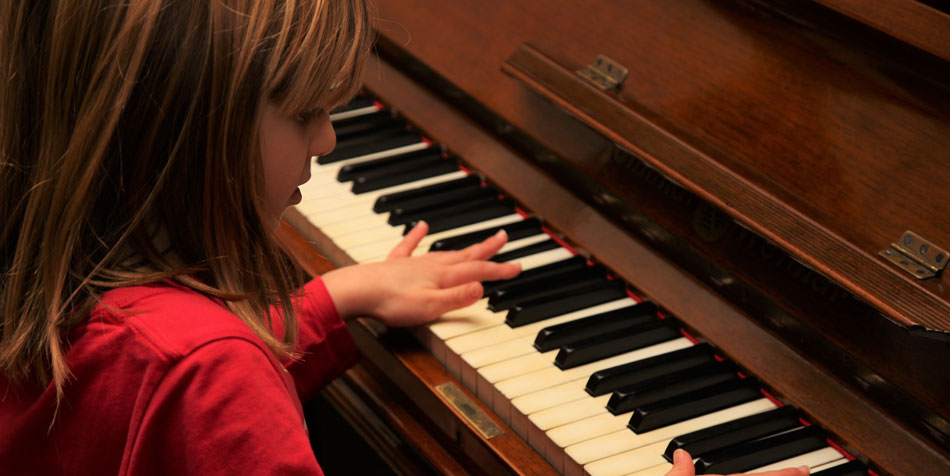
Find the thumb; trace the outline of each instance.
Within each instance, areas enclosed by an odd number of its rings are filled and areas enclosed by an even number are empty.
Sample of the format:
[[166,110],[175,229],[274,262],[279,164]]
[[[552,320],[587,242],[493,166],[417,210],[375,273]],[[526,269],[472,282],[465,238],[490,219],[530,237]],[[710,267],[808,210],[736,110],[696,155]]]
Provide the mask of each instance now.
[[673,459],[673,468],[665,476],[695,476],[695,467],[691,456],[685,450],[679,449],[674,452]]

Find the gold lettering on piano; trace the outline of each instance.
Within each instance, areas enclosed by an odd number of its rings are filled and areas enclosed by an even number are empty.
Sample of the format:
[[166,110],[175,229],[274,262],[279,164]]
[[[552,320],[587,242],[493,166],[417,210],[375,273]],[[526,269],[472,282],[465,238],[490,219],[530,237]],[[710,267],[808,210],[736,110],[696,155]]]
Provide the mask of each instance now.
[[499,426],[494,423],[481,409],[477,407],[467,395],[452,382],[446,382],[435,386],[436,391],[473,427],[486,439],[491,439],[504,433]]

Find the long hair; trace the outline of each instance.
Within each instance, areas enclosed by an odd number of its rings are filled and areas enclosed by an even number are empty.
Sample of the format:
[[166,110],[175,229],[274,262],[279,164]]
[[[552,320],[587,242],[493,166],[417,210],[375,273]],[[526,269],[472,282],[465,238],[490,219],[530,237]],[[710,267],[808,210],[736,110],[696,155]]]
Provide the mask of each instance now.
[[[290,298],[303,278],[277,243],[265,213],[258,121],[263,100],[273,101],[285,112],[333,108],[357,92],[373,37],[369,12],[363,0],[82,0],[36,0],[0,4],[0,213],[0,368],[12,381],[28,378],[47,385],[52,380],[59,396],[69,374],[65,359],[67,333],[85,320],[104,292],[117,287],[172,280],[223,301],[280,357],[290,356],[297,329]],[[284,336],[273,336],[273,318],[283,318]],[[275,303],[282,312],[268,312]]]

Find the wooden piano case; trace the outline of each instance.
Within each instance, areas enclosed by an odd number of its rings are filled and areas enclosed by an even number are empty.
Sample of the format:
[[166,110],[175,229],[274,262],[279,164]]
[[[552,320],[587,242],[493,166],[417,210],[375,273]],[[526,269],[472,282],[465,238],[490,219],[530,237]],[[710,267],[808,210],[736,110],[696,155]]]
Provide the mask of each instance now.
[[[880,474],[950,474],[950,284],[946,273],[921,281],[881,254],[910,230],[937,248],[950,249],[950,62],[950,15],[915,1],[852,2],[845,0],[814,2],[702,1],[558,2],[379,0],[380,43],[366,87],[436,141],[443,144],[569,242],[625,280],[637,294],[650,299],[764,383],[780,400],[797,406],[834,435],[833,439]],[[554,470],[402,330],[387,330],[361,319],[350,326],[365,355],[364,363],[329,389],[402,473],[557,474]],[[353,262],[293,209],[287,216],[284,239],[312,275]],[[453,382],[503,433],[488,439],[436,388]],[[606,92],[577,74],[601,54],[627,69],[626,80]]]

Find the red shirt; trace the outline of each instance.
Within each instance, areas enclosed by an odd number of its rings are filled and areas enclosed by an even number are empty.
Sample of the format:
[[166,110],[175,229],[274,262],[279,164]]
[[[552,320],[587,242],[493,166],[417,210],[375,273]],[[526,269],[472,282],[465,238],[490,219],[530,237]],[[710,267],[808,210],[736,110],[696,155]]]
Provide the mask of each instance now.
[[71,374],[52,428],[56,396],[53,386],[11,386],[0,372],[0,473],[4,475],[192,475],[245,474],[322,475],[311,449],[300,403],[358,360],[357,349],[320,279],[306,285],[304,296],[295,302],[301,324],[298,349],[305,353],[303,359],[283,366],[246,324],[216,301],[183,287],[167,284],[116,289],[107,293],[85,323],[72,332],[66,358]]

